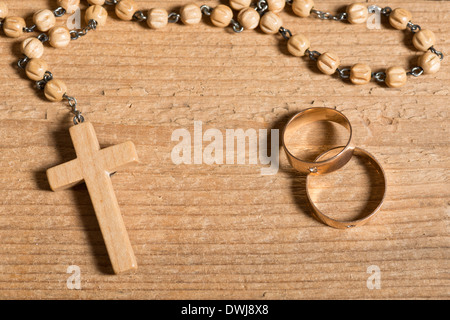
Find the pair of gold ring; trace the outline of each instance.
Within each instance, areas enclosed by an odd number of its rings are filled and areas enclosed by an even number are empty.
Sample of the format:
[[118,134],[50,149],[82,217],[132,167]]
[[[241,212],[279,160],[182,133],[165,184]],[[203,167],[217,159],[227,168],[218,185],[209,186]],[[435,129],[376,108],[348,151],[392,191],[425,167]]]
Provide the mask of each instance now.
[[[318,219],[327,225],[336,228],[345,229],[363,225],[373,218],[379,211],[384,201],[387,187],[385,173],[380,163],[368,152],[354,145],[352,127],[347,117],[339,111],[329,108],[310,108],[296,114],[289,120],[284,129],[282,136],[282,144],[290,164],[295,169],[301,173],[306,174],[306,193],[314,214]],[[320,175],[333,172],[342,168],[351,160],[354,155],[366,158],[372,164],[376,171],[381,177],[383,182],[382,196],[377,207],[371,212],[363,217],[349,221],[338,220],[325,215],[313,202],[309,191],[310,175]],[[311,123],[321,121],[327,121],[336,123],[344,127],[349,133],[349,138],[346,145],[328,150],[320,155],[313,161],[305,161],[294,155],[292,151],[288,148],[286,142],[303,127]],[[336,148],[340,150],[336,155],[329,157],[329,155],[336,152]]]

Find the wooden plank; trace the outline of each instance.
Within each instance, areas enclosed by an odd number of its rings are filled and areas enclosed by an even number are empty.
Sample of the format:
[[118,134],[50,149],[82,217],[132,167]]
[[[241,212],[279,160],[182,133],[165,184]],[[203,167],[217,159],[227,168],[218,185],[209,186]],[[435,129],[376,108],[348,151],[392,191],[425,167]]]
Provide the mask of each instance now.
[[[121,168],[112,178],[116,195],[140,267],[136,272],[120,276],[111,275],[109,258],[89,194],[84,185],[56,193],[51,192],[44,171],[76,158],[69,132],[71,117],[65,103],[50,104],[15,65],[20,56],[20,39],[10,39],[0,35],[0,259],[0,299],[236,299],[296,299],[341,298],[449,299],[449,173],[450,164],[448,103],[450,78],[447,56],[439,73],[410,79],[404,88],[392,90],[375,83],[357,87],[320,73],[310,61],[289,56],[282,36],[269,36],[255,30],[238,34],[212,26],[206,19],[198,26],[169,25],[166,29],[154,31],[139,23],[119,21],[111,9],[107,25],[74,42],[66,49],[45,48],[44,57],[55,77],[64,80],[86,118],[94,124],[102,149],[133,140],[141,161],[135,168]],[[305,201],[304,178],[296,175],[281,152],[279,172],[272,176],[261,176],[262,165],[205,165],[174,165],[170,155],[177,142],[171,141],[173,131],[184,128],[194,137],[194,121],[203,121],[203,131],[214,128],[225,134],[226,129],[281,129],[291,115],[310,106],[336,108],[352,121],[355,143],[373,154],[384,166],[389,184],[386,201],[379,215],[366,226],[347,231],[333,230],[314,220]],[[295,17],[289,9],[281,13],[285,28],[308,35],[314,50],[336,52],[345,67],[360,62],[369,64],[376,70],[395,65],[412,68],[419,53],[413,48],[410,33],[394,30],[384,23],[380,30],[368,30],[365,26]],[[353,179],[349,185],[333,175],[317,181],[313,190],[322,209],[351,212],[367,203],[370,180],[362,167],[353,164],[342,174]],[[450,1],[370,0],[366,3],[408,9],[413,13],[413,22],[436,33],[436,48],[446,54],[450,51]],[[311,153],[318,152],[317,141],[333,146],[336,136],[324,127],[317,127],[298,141]],[[29,18],[37,10],[51,7],[47,0],[21,1],[6,0],[12,14]],[[172,12],[190,0],[158,1],[136,0],[141,10],[162,6]],[[82,290],[68,290],[68,266],[80,266]],[[317,1],[317,9],[337,13],[352,1],[326,0]],[[372,264],[381,269],[381,289],[369,290],[366,284]],[[206,0],[198,4],[217,5],[218,0]],[[66,17],[57,19],[63,25]]]

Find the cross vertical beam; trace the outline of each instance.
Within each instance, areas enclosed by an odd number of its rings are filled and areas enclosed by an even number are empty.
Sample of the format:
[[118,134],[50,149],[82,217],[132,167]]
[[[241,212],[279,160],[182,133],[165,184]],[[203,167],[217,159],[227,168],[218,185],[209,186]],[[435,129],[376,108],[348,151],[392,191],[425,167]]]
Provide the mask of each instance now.
[[130,142],[125,143],[101,150],[92,123],[85,122],[70,128],[70,133],[77,155],[77,159],[47,170],[48,179],[52,190],[57,191],[66,189],[84,181],[87,187],[99,224],[111,262],[114,272],[118,274],[137,268],[137,263],[120,210],[110,177],[111,173],[129,164],[138,163],[138,158],[134,144]]

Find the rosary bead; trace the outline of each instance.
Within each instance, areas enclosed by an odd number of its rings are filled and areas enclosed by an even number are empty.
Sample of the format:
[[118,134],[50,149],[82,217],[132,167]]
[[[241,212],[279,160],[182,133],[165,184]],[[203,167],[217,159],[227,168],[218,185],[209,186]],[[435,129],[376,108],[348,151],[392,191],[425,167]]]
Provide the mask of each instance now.
[[340,64],[340,60],[339,58],[336,54],[327,52],[323,54],[321,54],[318,58],[317,63],[318,69],[324,73],[324,74],[331,75],[335,73]]
[[368,19],[369,14],[368,9],[366,5],[362,3],[354,3],[350,5],[347,8],[348,21],[352,24],[360,24],[365,23]]
[[48,65],[44,60],[36,58],[29,60],[28,62],[25,69],[26,74],[30,80],[37,81],[42,80],[45,74],[45,73],[48,69]]
[[393,10],[389,17],[389,21],[392,27],[399,30],[404,30],[407,28],[408,22],[410,22],[412,18],[412,16],[411,12],[405,9],[401,8],[396,8],[398,9]]
[[26,56],[31,59],[38,58],[42,57],[42,56],[44,52],[44,47],[42,42],[36,38],[32,37],[24,40],[21,45],[21,52]]
[[91,5],[103,5],[105,4],[105,0],[88,0],[88,3]]
[[56,22],[56,19],[54,14],[51,10],[45,9],[36,12],[33,16],[33,21],[39,31],[46,32],[55,26]]
[[180,17],[182,22],[187,25],[192,25],[200,23],[202,19],[202,12],[199,6],[193,3],[191,4],[186,5],[181,9],[180,13]]
[[25,20],[23,18],[19,17],[6,17],[3,21],[3,28],[4,32],[8,37],[15,38],[20,37],[24,32],[23,30],[26,26]]
[[269,10],[273,12],[278,13],[282,11],[285,7],[286,1],[284,0],[265,0],[267,1],[268,9]]
[[67,90],[67,86],[66,85],[63,81],[54,79],[52,80],[51,80],[46,84],[44,89],[44,93],[47,99],[52,102],[58,102],[63,100],[64,94],[66,94]]
[[0,19],[3,19],[7,17],[8,13],[8,8],[5,2],[4,1],[0,1]]
[[421,51],[426,51],[431,47],[435,45],[436,41],[436,37],[434,33],[432,31],[424,29],[415,33],[413,39],[413,44],[415,48]]
[[257,28],[260,22],[260,15],[255,9],[248,7],[241,10],[238,15],[238,21],[243,28],[244,26],[244,29],[251,30]]
[[150,28],[155,29],[159,29],[164,27],[167,26],[168,22],[168,13],[165,9],[155,8],[150,10],[149,10],[148,14],[147,23]]
[[88,8],[85,13],[85,20],[88,24],[90,20],[94,20],[97,22],[98,26],[103,26],[105,25],[107,20],[108,14],[107,10],[103,7],[99,5],[93,5]]
[[372,77],[372,72],[370,66],[369,66],[365,64],[357,63],[351,68],[350,73],[350,79],[352,83],[357,85],[361,85],[369,83]]
[[294,0],[292,4],[292,9],[294,13],[298,16],[303,17],[308,17],[310,14],[314,6],[314,1],[312,0]]
[[267,34],[276,34],[279,30],[282,25],[282,20],[280,16],[276,13],[269,11],[261,17],[260,23],[260,27],[263,32]]
[[441,66],[441,61],[439,57],[435,54],[431,52],[427,52],[419,57],[418,61],[418,65],[424,70],[424,73],[429,74],[434,74],[438,72]]
[[300,57],[305,55],[306,50],[310,48],[310,42],[308,38],[302,34],[296,34],[289,38],[287,46],[289,52],[294,56]]
[[235,10],[242,10],[242,9],[250,7],[252,0],[230,0],[230,6]]
[[220,27],[227,27],[230,23],[233,17],[233,12],[231,8],[225,5],[219,5],[215,8],[214,8],[211,14],[211,21],[215,26]]
[[49,43],[52,47],[57,48],[63,48],[68,46],[71,40],[70,32],[69,31],[66,27],[62,26],[58,26],[53,28],[49,31],[48,37],[49,35]]
[[407,80],[407,74],[405,69],[401,67],[391,67],[386,70],[386,75],[385,82],[388,87],[393,88],[397,88],[401,87],[406,84]]
[[66,11],[68,14],[72,14],[78,9],[80,4],[80,0],[57,0],[58,6],[63,7]]
[[137,5],[135,1],[133,0],[121,0],[115,7],[115,12],[119,19],[123,20],[127,20],[129,21],[133,19],[133,15],[137,10]]

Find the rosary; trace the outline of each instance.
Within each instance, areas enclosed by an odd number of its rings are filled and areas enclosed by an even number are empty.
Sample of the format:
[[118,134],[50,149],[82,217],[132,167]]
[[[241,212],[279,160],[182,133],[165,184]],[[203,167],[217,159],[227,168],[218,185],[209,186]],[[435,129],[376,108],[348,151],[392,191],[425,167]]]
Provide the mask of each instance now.
[[[314,0],[229,0],[229,6],[221,4],[214,8],[205,5],[187,4],[177,12],[169,12],[162,8],[154,8],[146,12],[140,11],[134,0],[86,0],[90,5],[85,13],[86,28],[70,30],[64,26],[56,26],[56,18],[75,13],[79,8],[80,0],[57,0],[58,8],[54,11],[46,9],[38,11],[33,15],[33,25],[27,27],[24,18],[9,15],[5,2],[0,0],[0,26],[6,36],[19,39],[23,34],[39,31],[39,35],[25,39],[21,44],[21,50],[24,56],[18,61],[18,67],[24,70],[29,79],[36,82],[36,88],[43,91],[46,98],[52,102],[67,101],[73,115],[73,126],[69,129],[76,153],[76,159],[48,170],[47,175],[51,189],[55,191],[67,189],[82,182],[86,184],[101,230],[114,272],[118,274],[136,269],[137,263],[113,188],[110,176],[124,166],[137,163],[138,158],[135,146],[132,142],[127,142],[101,150],[92,124],[87,121],[77,107],[77,100],[68,94],[68,89],[64,82],[54,78],[46,61],[42,59],[45,42],[55,48],[63,48],[92,31],[107,24],[108,11],[103,6],[114,6],[117,17],[122,20],[146,23],[150,29],[162,29],[170,23],[199,24],[204,16],[208,16],[215,27],[230,27],[237,33],[258,28],[267,34],[280,35],[286,40],[289,53],[296,57],[305,57],[314,61],[321,72],[327,75],[336,75],[344,81],[357,85],[363,85],[373,81],[383,83],[390,88],[398,88],[405,85],[409,76],[416,77],[437,72],[445,55],[434,48],[436,39],[433,32],[413,23],[411,11],[400,8],[392,9],[388,7],[368,6],[363,3],[351,3],[344,12],[334,15],[328,12],[316,10]],[[386,179],[381,164],[369,153],[353,145],[351,124],[347,118],[337,110],[328,108],[311,108],[299,112],[286,124],[282,136],[282,143],[288,159],[293,168],[306,175],[306,191],[314,216],[328,226],[344,229],[364,225],[380,210],[386,191]],[[413,46],[422,53],[418,58],[417,65],[408,71],[398,66],[390,67],[383,71],[373,72],[370,66],[358,62],[350,67],[342,67],[339,57],[331,52],[321,53],[312,49],[310,41],[304,34],[294,34],[285,27],[279,14],[287,5],[291,6],[295,15],[304,18],[314,15],[319,19],[347,22],[351,24],[362,24],[367,22],[371,13],[377,13],[387,18],[394,29],[411,31]],[[364,217],[353,221],[341,221],[328,217],[315,206],[308,191],[309,177],[336,171],[348,163],[354,154],[369,160],[384,181],[383,196],[377,208]],[[291,153],[286,143],[291,135],[298,131],[300,127],[316,121],[330,121],[341,125],[349,131],[350,137],[346,146],[336,148],[323,153],[312,162],[303,160]],[[236,20],[233,9],[237,12]]]

